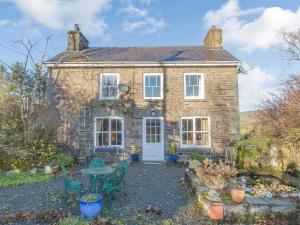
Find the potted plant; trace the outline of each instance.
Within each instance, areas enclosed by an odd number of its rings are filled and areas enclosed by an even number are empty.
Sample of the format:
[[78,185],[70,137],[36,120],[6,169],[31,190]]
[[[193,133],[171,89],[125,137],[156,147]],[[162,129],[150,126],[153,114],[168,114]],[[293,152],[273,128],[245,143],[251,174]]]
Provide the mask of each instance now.
[[173,141],[171,141],[170,146],[169,159],[172,164],[175,163],[176,163],[177,159],[177,156],[175,150],[175,145]]
[[204,184],[206,186],[213,189],[222,189],[229,183],[231,179],[235,178],[237,174],[237,170],[233,167],[226,165],[221,161],[218,163],[211,161],[213,160],[206,159],[202,162],[200,162],[196,160],[192,160],[192,163],[194,167],[196,174]]
[[245,188],[244,186],[239,184],[235,181],[234,180],[231,186],[231,190],[230,191],[232,200],[237,203],[242,203],[244,201],[245,195]]
[[131,148],[130,157],[132,162],[138,162],[139,160],[139,156],[140,152],[138,148],[136,146],[132,145]]
[[223,220],[224,210],[224,204],[219,202],[214,202],[210,204],[210,209],[209,207],[210,211],[209,211],[210,213],[210,219],[213,220]]
[[93,219],[97,217],[101,212],[103,206],[102,199],[102,195],[100,194],[87,194],[89,195],[85,195],[80,198],[80,211],[82,216],[86,219]]

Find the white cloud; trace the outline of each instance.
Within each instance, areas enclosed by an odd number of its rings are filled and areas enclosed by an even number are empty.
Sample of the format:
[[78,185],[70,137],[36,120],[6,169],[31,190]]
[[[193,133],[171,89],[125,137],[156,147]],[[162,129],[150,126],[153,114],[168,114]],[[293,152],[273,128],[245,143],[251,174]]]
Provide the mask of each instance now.
[[142,33],[153,33],[157,32],[165,27],[166,25],[165,21],[162,19],[156,19],[152,17],[148,17],[140,20],[126,21],[122,24],[123,30],[125,32],[130,32],[139,31]]
[[25,0],[11,0],[11,2],[14,2],[16,6],[23,14],[25,18],[30,20],[41,24],[55,30],[63,30],[72,28],[75,23],[79,23],[84,33],[85,33],[91,36],[99,36],[103,35],[107,25],[101,16],[101,13],[108,7],[111,0],[74,0],[70,1],[66,0]]
[[259,106],[257,104],[263,99],[268,96],[268,93],[273,90],[271,85],[269,85],[276,82],[275,77],[271,75],[261,68],[259,67],[250,68],[247,64],[246,64],[242,66],[249,71],[245,74],[240,74],[239,77],[239,91],[240,107],[241,111],[253,110],[255,106]]
[[148,14],[147,10],[143,9],[140,9],[131,5],[127,6],[129,7],[124,8],[124,10],[123,11],[130,15],[137,16],[147,16]]
[[122,23],[122,28],[124,32],[132,32],[149,33],[153,33],[157,32],[163,29],[166,25],[166,21],[162,18],[156,18],[152,16],[149,16],[149,13],[147,9],[139,7],[133,4],[135,3],[139,3],[143,5],[148,5],[152,3],[154,1],[150,0],[128,0],[124,2],[127,6],[121,11],[126,14],[128,18]]
[[2,26],[9,25],[11,22],[12,21],[6,20],[0,20],[0,26]]
[[[277,7],[245,9],[240,9],[238,0],[230,0],[218,9],[208,11],[204,17],[204,22],[207,27],[214,25],[221,27],[223,30],[224,38],[224,42],[236,47],[238,47],[242,50],[250,52],[259,49],[266,49],[282,43],[278,36],[280,30],[284,29],[288,31],[298,29],[300,29],[300,7],[295,11],[290,10]],[[248,16],[248,19],[242,17]]]

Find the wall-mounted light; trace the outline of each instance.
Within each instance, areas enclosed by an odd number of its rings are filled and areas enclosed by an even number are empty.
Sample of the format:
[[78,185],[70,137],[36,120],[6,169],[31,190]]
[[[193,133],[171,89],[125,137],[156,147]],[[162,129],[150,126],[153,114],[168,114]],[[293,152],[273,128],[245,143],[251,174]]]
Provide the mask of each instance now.
[[156,113],[153,109],[151,112],[152,117],[153,116],[157,115],[156,114]]

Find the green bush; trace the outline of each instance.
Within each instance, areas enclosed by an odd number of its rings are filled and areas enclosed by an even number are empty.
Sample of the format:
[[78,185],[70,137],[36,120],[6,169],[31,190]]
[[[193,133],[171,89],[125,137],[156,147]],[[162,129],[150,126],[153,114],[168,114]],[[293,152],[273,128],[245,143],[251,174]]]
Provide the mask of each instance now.
[[0,173],[0,187],[11,186],[19,185],[23,184],[27,184],[47,182],[47,181],[51,180],[52,176],[44,173],[38,173],[32,174],[29,172],[13,172],[11,173],[6,174],[4,173]]
[[234,145],[237,149],[237,155],[236,164],[238,168],[253,168],[257,169],[257,167],[259,167],[260,162],[265,160],[263,151],[270,148],[272,141],[270,137],[262,135],[253,136],[247,135],[239,141],[235,142]]
[[193,152],[190,156],[189,158],[192,160],[203,161],[205,160],[205,157],[201,156],[200,153],[196,152]]
[[59,221],[59,225],[89,225],[92,223],[89,221],[85,220],[80,217],[74,216],[70,216],[65,218]]
[[74,160],[72,156],[70,154],[64,153],[59,153],[56,157],[58,164],[61,165],[68,167],[68,166],[72,166],[74,164]]

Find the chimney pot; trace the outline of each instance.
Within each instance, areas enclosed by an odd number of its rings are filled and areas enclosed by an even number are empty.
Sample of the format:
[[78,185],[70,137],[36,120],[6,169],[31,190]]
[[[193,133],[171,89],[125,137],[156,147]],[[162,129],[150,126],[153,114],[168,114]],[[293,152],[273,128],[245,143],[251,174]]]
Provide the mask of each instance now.
[[218,28],[214,25],[209,29],[209,30],[204,40],[204,46],[206,46],[208,48],[218,49],[222,49],[222,30]]
[[68,32],[68,48],[66,49],[71,50],[80,51],[84,49],[88,48],[89,41],[88,43],[88,41],[85,37],[81,32],[78,24],[75,24],[74,26],[74,30]]
[[74,24],[75,31],[80,31],[80,29],[79,24]]

